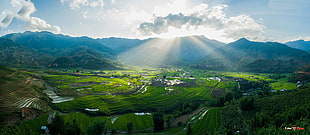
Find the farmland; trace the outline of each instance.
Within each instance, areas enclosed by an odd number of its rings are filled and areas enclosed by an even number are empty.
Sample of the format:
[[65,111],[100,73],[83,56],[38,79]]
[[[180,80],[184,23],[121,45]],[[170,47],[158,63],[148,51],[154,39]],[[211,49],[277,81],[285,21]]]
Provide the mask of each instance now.
[[[238,104],[237,99],[241,97],[253,97],[265,96],[277,94],[272,91],[285,92],[284,90],[293,91],[297,89],[296,84],[288,82],[289,74],[265,74],[238,72],[208,71],[204,70],[168,68],[170,69],[137,69],[115,70],[84,70],[48,70],[44,71],[32,70],[27,70],[27,74],[36,74],[42,76],[42,81],[46,81],[44,93],[52,100],[52,111],[46,111],[50,115],[57,112],[69,127],[76,124],[79,128],[82,134],[87,134],[95,122],[104,123],[104,132],[111,133],[127,133],[130,127],[133,129],[129,132],[140,133],[153,133],[156,123],[154,119],[154,114],[159,113],[163,114],[162,120],[164,121],[162,134],[186,134],[190,128],[193,134],[202,134],[209,133],[213,134],[220,133],[220,129],[223,124],[222,121],[223,106]],[[47,117],[46,115],[38,120],[42,124],[46,124],[43,119]],[[34,131],[39,125],[28,127]],[[24,123],[25,126],[33,120]],[[28,104],[32,104],[30,100]]]

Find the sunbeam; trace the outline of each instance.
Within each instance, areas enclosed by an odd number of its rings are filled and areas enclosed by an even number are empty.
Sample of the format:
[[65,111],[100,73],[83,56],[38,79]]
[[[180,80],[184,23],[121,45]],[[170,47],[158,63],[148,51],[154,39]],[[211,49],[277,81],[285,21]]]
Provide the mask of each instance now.
[[142,44],[130,50],[119,55],[121,60],[122,61],[127,64],[140,66],[142,65],[156,67],[161,67],[167,65],[181,65],[194,63],[199,61],[207,56],[211,52],[215,49],[224,45],[225,44],[205,38],[204,36],[188,36],[186,37],[178,37],[169,39],[165,39],[157,38],[149,40]]
[[145,43],[138,46],[130,50],[119,55],[120,58],[124,63],[132,65],[146,66],[159,67],[163,66],[169,63],[172,63],[178,60],[178,54],[177,54],[179,47],[178,47],[180,43],[178,39],[179,38],[166,39],[162,39],[156,38],[150,40]]

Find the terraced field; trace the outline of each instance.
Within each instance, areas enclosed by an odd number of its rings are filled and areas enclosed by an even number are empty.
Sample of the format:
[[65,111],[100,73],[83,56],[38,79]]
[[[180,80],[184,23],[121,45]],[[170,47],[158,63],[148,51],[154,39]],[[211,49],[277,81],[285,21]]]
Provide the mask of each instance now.
[[152,131],[153,127],[153,121],[152,116],[151,114],[147,114],[141,115],[142,113],[139,114],[131,113],[115,116],[110,116],[92,117],[82,113],[71,113],[63,116],[65,121],[70,123],[74,120],[81,124],[79,125],[82,131],[83,132],[87,132],[87,128],[91,125],[96,121],[104,121],[106,129],[111,130],[123,131],[127,131],[127,124],[131,122],[133,123],[133,128],[135,132],[144,131]]
[[214,133],[217,131],[221,124],[221,117],[220,113],[221,109],[220,107],[212,107],[214,108],[209,108],[205,109],[198,114],[196,116],[192,117],[191,121],[190,121],[193,133],[194,134],[203,134]]
[[71,101],[55,104],[56,107],[62,110],[66,110],[67,111],[76,109],[93,108],[97,108],[101,111],[105,113],[110,114],[116,113],[120,110],[124,110],[136,112],[143,111],[153,108],[154,109],[163,109],[172,108],[179,104],[189,101],[196,100],[212,100],[210,96],[211,90],[204,87],[195,87],[191,88],[179,87],[171,87],[175,90],[168,94],[165,93],[169,92],[163,87],[147,86],[147,91],[143,92],[138,92],[132,95],[92,95],[81,97]]
[[[40,110],[46,112],[50,110],[49,103],[53,103],[54,109],[61,112],[66,123],[71,123],[76,120],[82,133],[86,133],[90,125],[97,121],[104,121],[106,131],[110,133],[115,130],[118,133],[126,133],[128,123],[133,123],[134,132],[137,133],[153,132],[153,126],[154,126],[152,113],[157,111],[164,112],[165,129],[168,125],[168,115],[173,128],[162,132],[164,134],[186,134],[186,122],[191,123],[191,127],[193,134],[217,134],[221,123],[220,107],[209,107],[220,101],[218,97],[222,98],[226,93],[235,91],[238,86],[238,82],[234,78],[243,78],[243,85],[250,85],[246,90],[251,89],[255,91],[258,85],[251,86],[251,84],[262,83],[268,85],[273,89],[280,90],[284,87],[288,89],[296,89],[296,84],[287,82],[287,77],[281,75],[277,78],[270,74],[260,74],[223,72],[199,71],[196,70],[192,73],[185,71],[173,69],[158,69],[158,71],[154,70],[128,71],[124,70],[116,71],[90,71],[78,72],[68,71],[64,72],[60,71],[48,71],[44,72],[40,71],[35,73],[43,74],[43,79],[28,72],[19,73],[14,71],[5,75],[5,81],[0,80],[1,96],[0,94],[1,107],[14,111],[20,111],[21,108],[30,108]],[[180,125],[178,118],[184,118]],[[48,82],[48,86],[43,82]]]
[[48,99],[42,92],[43,87],[44,89],[44,81],[38,78],[34,78],[24,72],[16,71],[11,74],[4,77],[1,79],[5,80],[4,83],[0,83],[0,100],[1,102],[0,107],[5,108],[7,109],[5,111],[11,112],[20,111],[22,111],[19,109],[24,108],[32,108],[46,112],[47,111],[51,110],[48,104]]

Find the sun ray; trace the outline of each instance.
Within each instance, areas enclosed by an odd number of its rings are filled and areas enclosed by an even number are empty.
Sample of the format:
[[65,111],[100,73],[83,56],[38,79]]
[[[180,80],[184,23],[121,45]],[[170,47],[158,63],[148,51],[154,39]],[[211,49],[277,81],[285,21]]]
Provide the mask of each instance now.
[[158,67],[163,66],[178,59],[178,45],[180,44],[177,38],[169,39],[164,39],[156,38],[150,40],[143,44],[139,45],[136,47],[130,50],[119,55],[120,58],[124,63],[134,65],[145,66],[149,66]]

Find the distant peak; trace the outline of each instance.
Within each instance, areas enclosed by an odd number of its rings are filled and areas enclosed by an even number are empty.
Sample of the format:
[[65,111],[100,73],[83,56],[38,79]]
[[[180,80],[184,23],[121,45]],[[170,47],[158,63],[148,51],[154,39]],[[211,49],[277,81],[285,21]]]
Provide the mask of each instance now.
[[250,42],[248,39],[244,38],[241,38],[233,42],[230,43],[232,44],[241,43],[245,43]]
[[235,42],[246,42],[244,41],[249,42],[249,40],[245,38],[241,38]]

